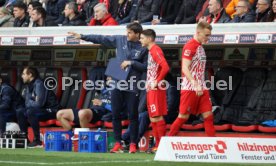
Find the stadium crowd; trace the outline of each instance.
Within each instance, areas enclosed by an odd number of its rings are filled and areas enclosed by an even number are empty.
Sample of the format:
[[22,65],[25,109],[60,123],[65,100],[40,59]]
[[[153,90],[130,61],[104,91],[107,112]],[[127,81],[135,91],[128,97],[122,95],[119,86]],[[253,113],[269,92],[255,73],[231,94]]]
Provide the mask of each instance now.
[[133,22],[137,22],[143,25],[185,24],[192,24],[204,20],[210,23],[266,22],[276,22],[276,0],[0,0],[0,27],[28,27],[51,26],[102,26],[123,25]]

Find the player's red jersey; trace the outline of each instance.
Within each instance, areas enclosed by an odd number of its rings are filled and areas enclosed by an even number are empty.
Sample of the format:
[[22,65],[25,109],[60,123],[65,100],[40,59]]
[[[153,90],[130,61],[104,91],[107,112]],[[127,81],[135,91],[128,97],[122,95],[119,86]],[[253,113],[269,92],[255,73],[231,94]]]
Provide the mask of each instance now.
[[152,89],[148,88],[153,81],[157,81],[157,83],[164,79],[165,75],[168,73],[169,69],[167,62],[164,56],[163,52],[159,46],[155,45],[154,44],[149,51],[148,59],[147,76],[147,105],[150,118],[151,117],[167,115],[167,111],[166,90],[161,88]]
[[[192,61],[191,65],[190,66],[190,71],[195,80],[197,80],[199,84],[204,88],[202,89],[207,89],[205,84],[205,80],[204,75],[206,63],[206,55],[204,50],[202,46],[199,42],[194,39],[190,39],[184,46],[183,49],[182,58],[188,59]],[[191,83],[190,82],[182,72],[182,76],[183,78],[182,83],[181,90],[194,90]]]
[[[158,82],[162,80],[163,80],[169,69],[166,59],[165,60],[164,55],[162,49],[157,45],[154,45],[149,51],[148,61],[147,72],[147,83],[148,85],[152,82],[156,80]],[[161,70],[162,67],[162,72]],[[164,72],[166,73],[163,73]]]

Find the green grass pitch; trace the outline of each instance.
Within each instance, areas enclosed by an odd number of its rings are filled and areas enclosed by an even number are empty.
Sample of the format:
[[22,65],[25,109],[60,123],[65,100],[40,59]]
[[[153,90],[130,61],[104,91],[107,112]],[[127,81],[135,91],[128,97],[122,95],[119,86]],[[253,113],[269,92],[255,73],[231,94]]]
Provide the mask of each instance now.
[[50,166],[72,166],[76,165],[85,166],[143,166],[241,166],[239,165],[254,166],[275,166],[275,164],[232,164],[210,163],[205,163],[173,162],[166,162],[154,161],[154,154],[139,153],[133,154],[123,153],[119,154],[101,153],[86,153],[64,152],[45,152],[44,149],[0,149],[0,165],[7,166],[31,166],[35,165]]

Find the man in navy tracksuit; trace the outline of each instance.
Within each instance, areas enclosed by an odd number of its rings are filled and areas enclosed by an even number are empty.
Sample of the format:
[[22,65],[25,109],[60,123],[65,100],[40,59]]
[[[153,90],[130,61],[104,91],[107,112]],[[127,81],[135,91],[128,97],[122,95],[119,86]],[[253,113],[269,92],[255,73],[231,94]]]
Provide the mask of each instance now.
[[[115,85],[116,88],[112,90],[111,95],[111,101],[113,121],[114,135],[116,142],[113,148],[110,152],[113,153],[122,152],[121,137],[122,129],[120,112],[124,110],[124,105],[121,103],[126,103],[126,107],[128,111],[130,123],[130,148],[129,153],[135,153],[137,150],[136,144],[138,133],[138,105],[139,99],[138,92],[137,83],[140,79],[141,74],[147,70],[147,53],[146,49],[142,48],[140,41],[139,43],[140,34],[142,31],[142,26],[137,23],[132,23],[127,25],[127,36],[116,35],[112,36],[94,35],[83,35],[72,32],[68,33],[76,38],[101,44],[108,47],[116,47],[117,56],[116,54],[117,60],[121,61],[121,68],[124,69],[130,66],[130,69],[127,81],[130,81],[132,77],[136,81],[133,84],[129,83],[128,89],[123,89]],[[111,76],[115,83],[122,80],[116,80]]]
[[34,141],[27,146],[30,147],[41,147],[42,143],[40,140],[40,131],[39,120],[43,121],[51,119],[55,119],[55,117],[56,113],[59,108],[59,104],[57,99],[53,91],[47,90],[43,82],[39,77],[37,69],[36,69],[32,67],[25,67],[23,71],[22,76],[23,82],[28,85],[27,86],[23,95],[24,95],[25,99],[25,105],[26,111],[21,111],[17,112],[18,123],[25,133],[26,131],[27,133],[27,124],[28,126],[27,120],[27,118],[33,130],[34,136]]
[[24,112],[24,101],[23,99],[17,91],[7,83],[6,82],[1,76],[0,78],[0,134],[2,134],[6,129],[6,122],[15,120],[16,116],[16,110],[23,110]]

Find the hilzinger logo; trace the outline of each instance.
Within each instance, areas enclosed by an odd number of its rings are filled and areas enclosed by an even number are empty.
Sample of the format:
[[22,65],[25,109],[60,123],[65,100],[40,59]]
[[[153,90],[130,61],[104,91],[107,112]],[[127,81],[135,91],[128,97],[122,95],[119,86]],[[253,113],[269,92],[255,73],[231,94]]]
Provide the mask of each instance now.
[[204,153],[206,151],[210,151],[214,149],[217,153],[225,153],[225,150],[227,150],[227,147],[224,141],[217,141],[216,144],[194,144],[189,142],[185,143],[179,142],[173,143],[175,142],[171,142],[172,149],[175,150],[193,151],[198,151],[200,153]]
[[260,145],[255,143],[251,144],[247,143],[237,143],[238,149],[241,151],[249,151],[253,152],[258,151],[262,151],[266,154],[270,154],[271,152],[275,152],[276,150],[276,146],[274,145]]

